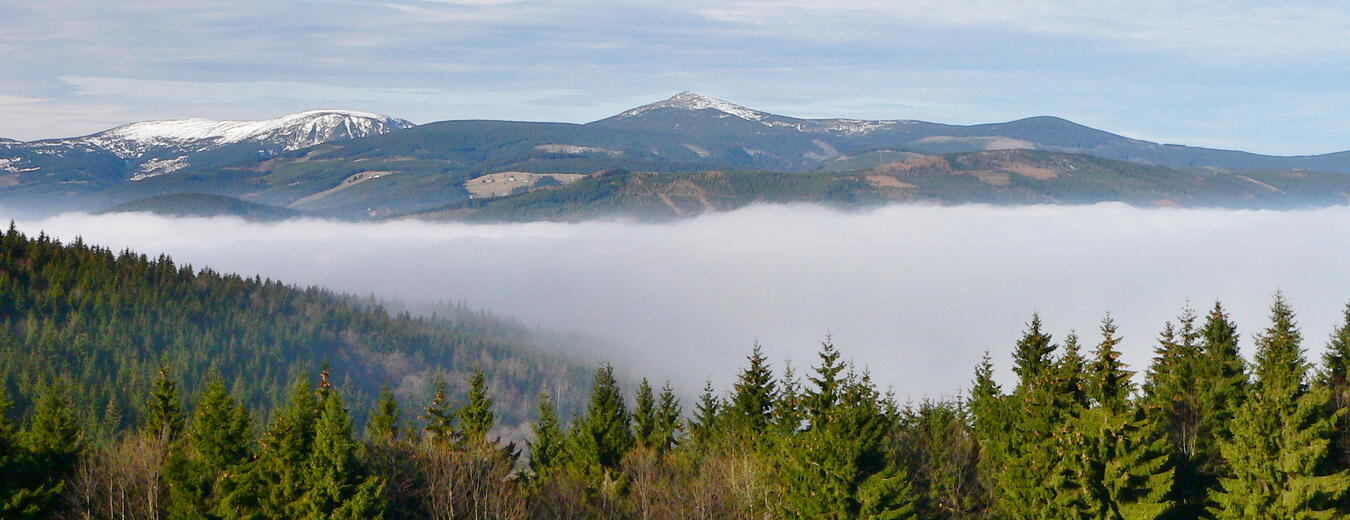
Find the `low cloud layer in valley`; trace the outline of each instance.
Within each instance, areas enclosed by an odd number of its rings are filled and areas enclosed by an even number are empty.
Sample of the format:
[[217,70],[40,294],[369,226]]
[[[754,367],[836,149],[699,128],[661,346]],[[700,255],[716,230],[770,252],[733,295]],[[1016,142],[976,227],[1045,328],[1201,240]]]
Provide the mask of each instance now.
[[405,300],[455,300],[544,327],[574,330],[612,340],[619,351],[606,353],[656,379],[669,378],[692,394],[707,376],[722,384],[729,381],[756,339],[777,363],[789,357],[801,368],[811,363],[819,341],[829,332],[844,353],[902,396],[950,395],[965,388],[982,352],[990,350],[1006,378],[1009,352],[1032,312],[1039,312],[1058,340],[1072,328],[1092,343],[1101,316],[1109,310],[1123,331],[1126,361],[1141,372],[1150,358],[1158,331],[1189,300],[1201,313],[1219,297],[1237,318],[1245,352],[1251,354],[1253,334],[1264,326],[1272,292],[1282,289],[1297,309],[1311,355],[1318,355],[1350,294],[1350,207],[1296,212],[1197,210],[1146,210],[1107,204],[1088,207],[945,207],[895,206],[862,213],[842,213],[811,206],[763,206],[668,224],[611,222],[480,225],[415,222],[343,223],[311,220],[265,224],[229,219],[174,219],[141,214],[70,215],[18,223],[20,229],[152,254],[165,253],[193,265]]

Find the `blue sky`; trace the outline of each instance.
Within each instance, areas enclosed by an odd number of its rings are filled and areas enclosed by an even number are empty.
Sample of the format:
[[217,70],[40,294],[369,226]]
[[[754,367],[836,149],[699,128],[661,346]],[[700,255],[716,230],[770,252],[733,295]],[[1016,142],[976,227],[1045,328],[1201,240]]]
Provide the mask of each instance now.
[[23,139],[78,135],[137,120],[189,117],[264,118],[312,108],[347,108],[382,112],[422,123],[447,119],[476,118],[586,122],[688,89],[766,111],[801,117],[902,118],[958,123],[1001,121],[1036,115],[1055,115],[1125,135],[1149,140],[1281,154],[1320,153],[1350,149],[1350,7],[1341,2],[1021,0],[919,1],[775,0],[608,1],[406,0],[58,1],[0,0],[0,136]]

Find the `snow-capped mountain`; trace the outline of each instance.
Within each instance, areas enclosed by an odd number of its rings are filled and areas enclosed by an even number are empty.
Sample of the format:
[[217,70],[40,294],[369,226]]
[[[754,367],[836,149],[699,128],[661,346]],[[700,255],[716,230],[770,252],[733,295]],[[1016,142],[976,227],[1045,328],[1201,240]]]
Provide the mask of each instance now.
[[[659,125],[669,126],[673,130],[693,131],[686,121],[682,127],[672,119],[687,119],[692,114],[706,114],[716,119],[723,120],[734,118],[769,128],[800,132],[851,135],[863,134],[892,127],[905,121],[879,121],[844,119],[804,119],[781,116],[752,109],[719,99],[688,91],[684,91],[664,100],[631,109],[600,122],[612,126],[633,126],[640,121],[649,120]],[[735,123],[722,120],[723,126]]]
[[[58,168],[70,168],[70,160],[108,162],[98,158],[103,154],[110,154],[123,163],[122,178],[134,181],[174,172],[192,166],[204,166],[252,157],[257,158],[337,140],[357,138],[380,134],[414,126],[408,121],[374,113],[342,110],[316,110],[292,114],[269,120],[229,121],[189,119],[136,122],[82,137],[27,142],[0,142],[0,161],[7,172],[36,172]],[[201,156],[216,151],[214,159]]]
[[201,119],[190,119],[138,122],[118,127],[80,139],[106,148],[125,158],[135,158],[147,149],[160,146],[175,146],[197,151],[248,141],[257,141],[291,150],[307,147],[334,140],[364,137],[413,126],[410,122],[375,113],[335,110],[318,110],[292,114],[269,120],[245,121],[221,121]]

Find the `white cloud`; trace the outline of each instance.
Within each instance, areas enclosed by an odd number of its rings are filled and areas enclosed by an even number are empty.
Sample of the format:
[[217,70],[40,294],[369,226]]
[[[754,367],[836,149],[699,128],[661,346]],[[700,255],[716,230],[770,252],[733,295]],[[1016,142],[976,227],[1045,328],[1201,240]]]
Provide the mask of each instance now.
[[372,293],[412,300],[458,300],[548,327],[577,329],[616,340],[628,350],[609,354],[642,367],[640,375],[671,378],[692,393],[707,375],[727,383],[754,340],[762,341],[772,359],[792,358],[800,368],[813,362],[817,341],[830,331],[841,349],[901,395],[949,394],[964,388],[982,352],[990,349],[1006,377],[1010,350],[1031,312],[1038,311],[1058,339],[1073,328],[1091,345],[1102,314],[1109,310],[1122,328],[1126,361],[1139,371],[1146,367],[1163,321],[1173,318],[1187,300],[1202,311],[1220,297],[1236,317],[1248,355],[1253,334],[1264,326],[1272,292],[1281,288],[1297,308],[1311,357],[1318,355],[1350,292],[1344,284],[1344,266],[1350,265],[1349,207],[1295,212],[1196,210],[1145,210],[1111,204],[1088,207],[891,207],[863,213],[840,213],[809,206],[759,207],[664,225],[618,223],[477,225],[398,222],[358,224],[314,221],[252,225],[230,219],[166,219],[141,215],[66,216],[19,224],[19,228],[154,254],[167,252],[182,262],[364,294]]

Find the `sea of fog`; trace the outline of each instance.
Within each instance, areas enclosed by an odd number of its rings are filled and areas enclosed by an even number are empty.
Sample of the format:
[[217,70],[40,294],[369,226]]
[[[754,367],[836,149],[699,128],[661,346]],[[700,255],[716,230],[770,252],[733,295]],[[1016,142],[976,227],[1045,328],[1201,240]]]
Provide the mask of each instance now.
[[1085,207],[894,206],[861,213],[845,213],[812,206],[761,206],[666,224],[643,224],[620,221],[489,225],[421,222],[345,223],[313,220],[250,224],[234,218],[166,218],[143,214],[67,215],[18,223],[20,229],[151,254],[168,253],[181,262],[348,292],[417,301],[459,301],[546,328],[572,330],[608,340],[606,356],[655,380],[669,379],[691,394],[708,378],[725,385],[757,340],[777,365],[790,358],[798,368],[812,364],[820,341],[829,333],[844,354],[902,397],[945,396],[964,390],[983,351],[991,352],[1006,382],[1010,349],[1034,311],[1058,338],[1076,329],[1088,344],[1095,342],[1099,321],[1108,310],[1121,328],[1126,361],[1141,372],[1151,356],[1159,329],[1189,302],[1202,313],[1218,298],[1231,310],[1250,355],[1253,335],[1264,327],[1272,293],[1282,290],[1298,312],[1310,357],[1318,357],[1350,294],[1350,207],[1290,212],[1149,209],[1105,204]]

